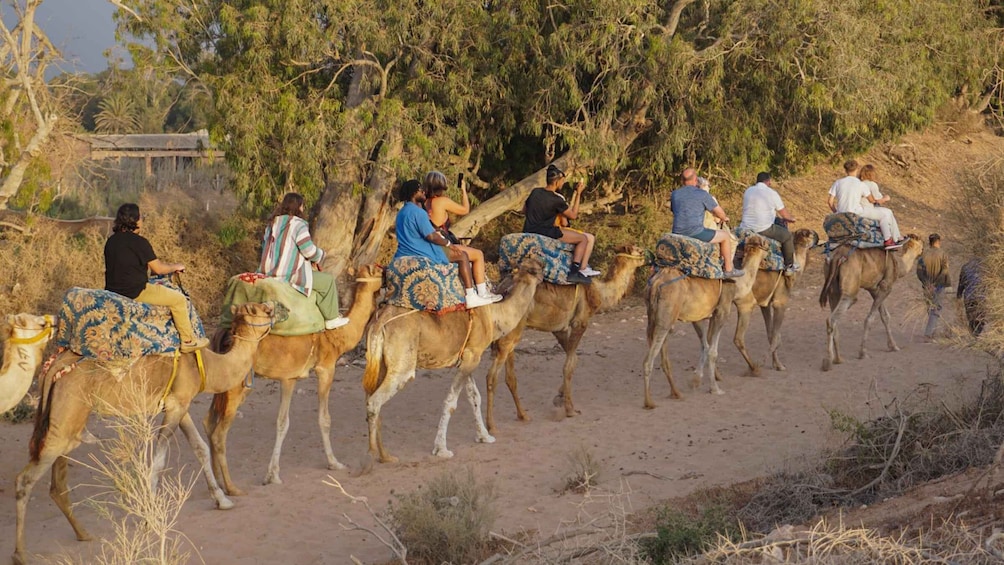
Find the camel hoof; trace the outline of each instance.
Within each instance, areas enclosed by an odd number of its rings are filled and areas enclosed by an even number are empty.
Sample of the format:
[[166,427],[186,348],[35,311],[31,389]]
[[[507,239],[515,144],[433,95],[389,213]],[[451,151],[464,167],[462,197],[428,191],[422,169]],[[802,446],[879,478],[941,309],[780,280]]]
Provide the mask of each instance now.
[[840,357],[836,357],[833,361],[834,364],[842,364],[843,362],[842,358]]
[[227,496],[242,496],[247,495],[245,491],[239,488],[235,487],[224,489]]
[[83,531],[77,535],[77,540],[83,542],[88,542],[93,540],[94,539],[92,535],[85,531]]
[[228,510],[234,508],[235,505],[233,501],[225,497],[221,497],[217,502],[217,508],[220,510]]
[[438,448],[433,451],[433,455],[440,458],[447,459],[451,458],[454,456],[453,452],[445,448],[440,449]]
[[896,345],[892,345],[889,349],[890,352],[897,352],[901,350],[901,348]]
[[399,458],[395,456],[388,455],[384,457],[381,457],[377,460],[381,463],[397,463],[399,460]]
[[566,418],[571,418],[581,414],[581,411],[573,408],[571,409],[566,409],[566,413],[565,414]]
[[776,371],[783,372],[787,370],[785,366],[782,364],[778,363],[773,366]]
[[490,444],[496,442],[496,438],[492,435],[491,436],[490,434],[483,437],[481,437],[477,438],[477,442],[482,443],[486,443]]
[[[521,414],[517,414],[517,418],[519,421],[528,422],[532,420],[532,418],[528,413],[525,413]],[[494,430],[489,430],[493,432],[494,434]]]
[[13,565],[26,565],[26,561],[24,555],[20,552],[15,552],[12,556],[12,561]]
[[644,409],[649,410],[656,408],[656,406],[654,403],[646,402],[643,406]]
[[333,461],[328,463],[328,469],[331,470],[343,470],[347,469],[347,466],[337,461]]
[[868,354],[864,351],[861,351],[859,354],[859,359],[866,359],[868,358]]
[[270,473],[263,482],[263,485],[267,485],[274,484],[278,485],[283,483],[278,474],[276,473]]
[[724,395],[725,393],[726,392],[720,389],[713,389],[715,390],[711,390],[710,393],[716,395]]

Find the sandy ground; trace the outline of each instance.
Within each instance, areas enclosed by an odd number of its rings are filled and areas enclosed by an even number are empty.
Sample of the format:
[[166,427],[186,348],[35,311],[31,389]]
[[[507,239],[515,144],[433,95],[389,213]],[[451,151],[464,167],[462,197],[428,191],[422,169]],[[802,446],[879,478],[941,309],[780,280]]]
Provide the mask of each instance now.
[[[947,343],[923,343],[919,284],[912,274],[899,282],[890,303],[894,334],[903,351],[887,353],[881,325],[876,319],[869,360],[856,359],[859,331],[870,300],[864,292],[842,325],[845,362],[826,374],[819,369],[825,350],[825,315],[816,302],[822,277],[818,254],[796,289],[783,332],[784,374],[765,369],[763,378],[745,377],[745,365],[731,343],[732,320],[722,341],[723,397],[686,389],[684,401],[669,400],[666,381],[658,369],[653,376],[655,410],[643,410],[641,362],[645,354],[645,308],[637,296],[628,297],[617,309],[596,316],[582,343],[573,391],[579,415],[568,420],[551,402],[559,384],[563,356],[551,335],[528,331],[516,353],[521,397],[534,420],[519,423],[505,387],[498,393],[496,419],[500,428],[495,444],[475,444],[472,413],[463,397],[452,421],[448,442],[456,456],[448,461],[430,455],[450,371],[424,371],[384,408],[384,442],[401,463],[377,466],[366,475],[326,470],[316,422],[315,382],[306,380],[298,389],[282,460],[282,485],[261,486],[272,447],[279,392],[276,384],[258,379],[230,435],[229,456],[234,479],[248,491],[229,512],[216,511],[201,481],[183,510],[180,527],[206,562],[247,565],[268,563],[343,564],[353,555],[367,563],[387,562],[393,555],[368,532],[343,530],[350,518],[367,527],[374,524],[367,511],[322,482],[330,473],[352,494],[367,497],[373,508],[383,511],[394,493],[409,492],[438,475],[472,468],[478,476],[497,483],[500,513],[494,531],[514,534],[526,529],[547,536],[582,519],[609,511],[609,501],[561,492],[565,477],[573,471],[570,454],[584,449],[600,462],[599,493],[619,493],[618,502],[642,509],[702,487],[742,481],[782,469],[797,469],[813,463],[821,450],[842,440],[828,425],[831,409],[861,418],[880,415],[887,404],[912,394],[926,394],[953,403],[976,390],[992,359]],[[345,463],[358,468],[367,449],[361,364],[339,367],[331,403],[335,454]],[[29,511],[27,534],[28,548],[44,557],[81,554],[83,562],[99,548],[98,542],[80,543],[47,495],[47,478],[36,487]],[[14,477],[26,461],[31,425],[0,424],[0,527],[0,556],[12,553],[14,528]],[[669,341],[678,383],[685,384],[698,356],[698,344],[689,326],[680,325]],[[935,201],[904,221],[904,231],[946,229]],[[764,359],[766,340],[758,313],[746,338],[755,358]],[[91,533],[107,537],[111,529],[85,504],[76,509]],[[173,447],[170,462],[190,475],[196,465],[186,443]],[[77,463],[70,468],[70,485],[94,484],[95,479]],[[210,397],[200,397],[192,410],[198,420],[205,414]],[[813,208],[802,225],[817,226],[821,212]],[[915,194],[917,203],[939,179],[931,178]],[[476,375],[483,394],[488,355]],[[82,446],[73,456],[84,461],[96,446]],[[72,495],[78,502],[95,490],[81,486]],[[99,423],[90,425],[94,433],[108,435]],[[950,322],[955,319],[954,300],[947,312]],[[835,178],[833,166],[819,175]],[[953,275],[962,260],[953,260]]]

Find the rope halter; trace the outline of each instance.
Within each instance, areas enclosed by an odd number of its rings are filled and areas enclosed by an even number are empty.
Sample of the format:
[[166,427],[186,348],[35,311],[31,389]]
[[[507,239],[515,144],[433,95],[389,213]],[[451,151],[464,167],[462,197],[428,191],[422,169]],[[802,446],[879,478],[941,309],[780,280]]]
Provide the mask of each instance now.
[[[18,345],[25,345],[37,343],[50,337],[55,323],[55,317],[50,315],[43,316],[44,321],[42,329],[38,327],[39,333],[31,337],[16,337],[12,335],[8,340],[8,343]],[[37,328],[16,328],[17,329],[30,331]]]

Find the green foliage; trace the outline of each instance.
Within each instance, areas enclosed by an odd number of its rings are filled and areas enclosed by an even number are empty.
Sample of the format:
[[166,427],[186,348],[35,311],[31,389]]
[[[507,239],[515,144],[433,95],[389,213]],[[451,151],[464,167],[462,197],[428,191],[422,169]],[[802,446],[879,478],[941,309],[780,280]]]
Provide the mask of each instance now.
[[497,497],[493,483],[479,480],[470,467],[462,476],[444,474],[436,477],[425,487],[404,495],[396,495],[388,510],[390,521],[398,537],[408,550],[408,555],[434,563],[467,563],[479,561],[488,541],[488,533],[494,522],[497,513],[495,504]]
[[233,217],[223,220],[216,234],[220,242],[225,248],[229,248],[243,241],[250,236],[250,231],[245,220],[238,217]]
[[35,401],[26,397],[13,408],[4,413],[0,414],[0,419],[15,424],[26,422],[34,418],[36,412]]
[[695,512],[685,512],[667,507],[660,509],[656,521],[656,538],[644,540],[641,551],[650,562],[657,565],[674,563],[679,559],[699,554],[714,543],[720,536],[729,539],[737,539],[740,531],[738,523],[726,506],[716,504],[699,507]]
[[121,134],[136,133],[139,128],[139,122],[136,109],[133,101],[125,96],[120,92],[116,92],[101,100],[98,105],[99,111],[95,117],[95,130],[100,133]]

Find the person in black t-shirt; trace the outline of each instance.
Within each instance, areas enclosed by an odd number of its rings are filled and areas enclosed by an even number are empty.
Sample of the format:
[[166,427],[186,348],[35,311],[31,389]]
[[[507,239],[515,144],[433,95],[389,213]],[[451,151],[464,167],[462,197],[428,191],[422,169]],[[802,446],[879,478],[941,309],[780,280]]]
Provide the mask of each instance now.
[[573,260],[567,280],[570,282],[588,284],[590,276],[596,276],[601,273],[589,267],[589,261],[595,241],[594,235],[566,227],[559,227],[556,222],[561,218],[572,220],[577,218],[580,198],[585,184],[581,182],[576,184],[571,207],[557,191],[565,184],[565,173],[551,163],[546,170],[546,187],[533,189],[525,202],[524,210],[525,214],[524,233],[534,233],[574,244]]
[[157,258],[148,240],[136,233],[141,227],[141,218],[138,204],[128,203],[119,207],[113,227],[113,235],[108,238],[104,248],[106,289],[139,302],[169,307],[176,327],[182,340],[181,353],[188,353],[208,346],[209,342],[206,337],[196,338],[189,318],[187,297],[180,292],[161,285],[148,284],[148,269],[156,274],[162,275],[185,271],[184,265],[179,263],[167,263]]

